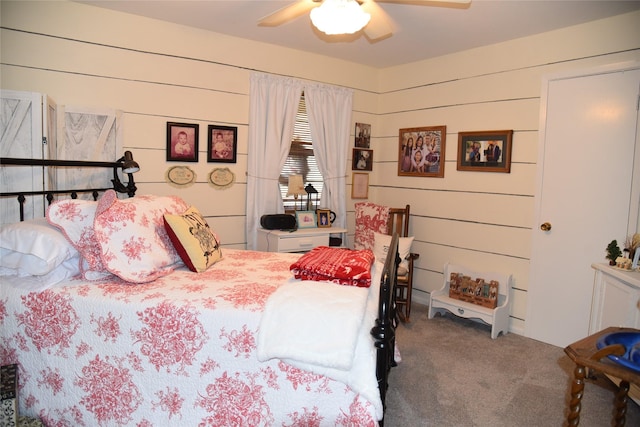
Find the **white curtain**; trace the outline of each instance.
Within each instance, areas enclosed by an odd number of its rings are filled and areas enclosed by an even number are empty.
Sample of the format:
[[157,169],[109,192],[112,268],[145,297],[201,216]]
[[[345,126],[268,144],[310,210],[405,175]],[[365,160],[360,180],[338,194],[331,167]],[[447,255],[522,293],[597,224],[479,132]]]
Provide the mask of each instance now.
[[299,100],[303,90],[303,82],[295,79],[254,72],[250,78],[250,107],[248,145],[247,208],[246,234],[247,240],[247,249],[257,249],[257,230],[260,226],[260,217],[265,214],[283,213],[283,204],[279,188],[278,179],[289,152]]
[[324,180],[324,187],[321,197],[321,207],[330,209],[337,214],[333,226],[346,228],[346,176],[349,141],[350,137],[353,90],[332,86],[316,84],[306,84],[305,89],[305,100],[316,161]]

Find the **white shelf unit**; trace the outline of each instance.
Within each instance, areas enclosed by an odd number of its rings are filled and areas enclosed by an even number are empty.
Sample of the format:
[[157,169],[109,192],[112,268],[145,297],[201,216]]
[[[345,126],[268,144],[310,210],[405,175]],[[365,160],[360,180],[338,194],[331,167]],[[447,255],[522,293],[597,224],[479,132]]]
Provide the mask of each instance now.
[[[490,272],[478,272],[463,266],[451,264],[446,264],[444,268],[444,284],[442,288],[431,293],[428,315],[430,320],[438,313],[443,314],[448,311],[457,316],[474,320],[479,320],[486,324],[491,325],[491,338],[496,339],[500,333],[504,335],[508,333],[510,309],[510,294],[512,286],[512,275]],[[481,278],[487,282],[494,280],[499,282],[499,291],[497,307],[493,309],[456,299],[449,296],[449,289],[451,273],[460,273],[473,279]]]

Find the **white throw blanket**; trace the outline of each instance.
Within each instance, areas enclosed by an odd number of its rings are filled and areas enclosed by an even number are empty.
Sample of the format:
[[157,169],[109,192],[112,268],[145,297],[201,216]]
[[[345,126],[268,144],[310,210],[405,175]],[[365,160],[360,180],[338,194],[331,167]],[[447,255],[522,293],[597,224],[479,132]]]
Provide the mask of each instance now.
[[270,296],[265,306],[258,335],[257,356],[260,361],[278,358],[296,367],[329,377],[347,384],[375,406],[378,419],[382,417],[383,410],[376,378],[376,353],[370,331],[376,320],[381,264],[377,262],[372,267],[372,284],[370,288],[361,288],[326,282],[290,280]]

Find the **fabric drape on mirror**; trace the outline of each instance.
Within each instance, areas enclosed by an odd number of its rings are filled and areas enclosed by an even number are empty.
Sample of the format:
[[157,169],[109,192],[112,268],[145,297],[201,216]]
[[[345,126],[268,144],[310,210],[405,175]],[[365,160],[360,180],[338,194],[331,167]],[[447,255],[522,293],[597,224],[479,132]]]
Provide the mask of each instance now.
[[303,82],[296,79],[254,72],[250,77],[250,108],[248,142],[246,235],[247,241],[247,249],[255,250],[257,246],[257,230],[260,225],[260,217],[265,214],[283,213],[283,202],[280,193],[278,179],[289,152],[299,100],[303,90]]
[[324,188],[321,196],[320,207],[330,209],[337,214],[333,226],[346,228],[346,176],[348,152],[351,124],[353,91],[349,89],[319,84],[307,84],[304,89],[306,105],[316,161],[324,180]]

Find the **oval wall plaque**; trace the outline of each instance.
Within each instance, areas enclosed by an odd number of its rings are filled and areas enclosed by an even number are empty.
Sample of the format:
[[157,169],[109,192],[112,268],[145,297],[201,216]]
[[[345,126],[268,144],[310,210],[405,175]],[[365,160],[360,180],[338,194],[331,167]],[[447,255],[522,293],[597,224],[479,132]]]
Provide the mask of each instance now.
[[166,175],[166,179],[169,184],[180,187],[183,187],[191,185],[196,181],[196,173],[187,166],[176,166],[168,169]]
[[211,185],[218,189],[223,189],[228,188],[233,185],[235,180],[235,176],[233,172],[228,168],[216,168],[212,170],[209,176],[209,181]]

